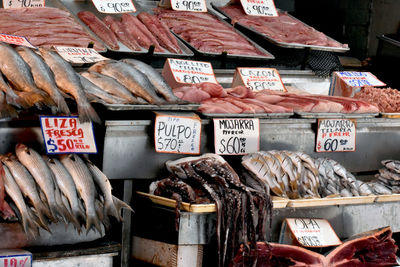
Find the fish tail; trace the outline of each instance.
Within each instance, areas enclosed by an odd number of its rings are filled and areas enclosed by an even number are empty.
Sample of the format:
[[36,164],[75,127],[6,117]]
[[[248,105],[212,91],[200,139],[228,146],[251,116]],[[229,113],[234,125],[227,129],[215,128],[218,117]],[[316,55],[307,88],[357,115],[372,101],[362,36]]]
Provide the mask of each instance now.
[[102,233],[102,229],[100,225],[100,222],[96,214],[96,213],[92,214],[87,214],[86,225],[86,233],[87,235],[93,225],[96,229],[97,229],[99,233]]
[[5,102],[1,103],[0,104],[0,118],[14,118],[18,117],[18,113],[17,112],[13,107]]
[[50,205],[49,203],[49,206],[51,213],[53,217],[57,222],[61,220],[59,219],[63,219],[63,215],[61,211],[60,212],[59,208],[57,204],[52,204]]
[[48,222],[45,217],[47,212],[47,208],[41,203],[39,203],[35,205],[35,209],[37,213],[36,213],[39,220],[38,222],[41,227],[50,233],[51,233],[50,229],[48,227]]
[[71,113],[69,108],[64,98],[60,95],[58,97],[54,99],[56,103],[57,107],[59,111],[60,112],[66,115],[70,115]]
[[129,211],[134,212],[134,210],[127,204],[121,200],[113,196],[113,200],[115,208],[118,213],[119,220],[122,220],[121,211],[123,208],[126,209],[131,210]]
[[[114,217],[118,220],[121,220],[120,215],[118,211],[119,211],[116,207],[116,205],[112,202],[106,202],[104,206],[104,215],[113,216]],[[104,216],[106,217],[108,216]]]
[[79,208],[76,208],[72,210],[72,212],[76,219],[79,221],[79,219],[82,219],[84,222],[86,219],[86,217],[84,212]]
[[28,235],[35,237],[39,235],[39,231],[37,226],[41,225],[37,218],[29,208],[26,209],[26,213],[25,215],[22,211],[21,213],[22,221],[24,232]]
[[66,209],[64,205],[64,207],[62,207],[64,220],[65,220],[67,224],[70,222],[73,224],[79,233],[81,232],[81,226],[77,218],[69,212],[67,208]]
[[76,104],[78,104],[78,107],[79,119],[81,123],[93,121],[99,124],[101,123],[101,120],[96,112],[89,102],[85,101],[80,101]]
[[17,95],[14,91],[10,89],[6,93],[5,91],[6,96],[6,100],[9,104],[14,106],[18,108],[29,108],[29,107],[25,100],[21,97]]
[[21,98],[22,98],[24,102],[25,102],[27,107],[31,107],[35,105],[36,105],[40,108],[42,108],[44,103],[44,98],[40,94],[28,92],[17,92],[17,95]]

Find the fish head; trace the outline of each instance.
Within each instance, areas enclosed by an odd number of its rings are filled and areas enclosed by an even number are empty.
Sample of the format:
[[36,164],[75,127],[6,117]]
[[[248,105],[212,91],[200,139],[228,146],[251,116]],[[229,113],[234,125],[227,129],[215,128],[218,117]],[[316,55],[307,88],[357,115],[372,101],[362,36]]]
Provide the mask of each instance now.
[[29,147],[24,144],[20,143],[16,145],[16,151],[17,155],[19,153],[28,153],[29,155]]

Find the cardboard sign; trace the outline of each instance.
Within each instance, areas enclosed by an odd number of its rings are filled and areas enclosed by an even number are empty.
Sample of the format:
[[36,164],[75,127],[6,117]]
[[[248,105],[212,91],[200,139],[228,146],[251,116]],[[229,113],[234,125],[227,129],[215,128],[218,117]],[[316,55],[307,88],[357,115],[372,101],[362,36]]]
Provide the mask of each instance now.
[[93,3],[98,11],[102,13],[114,14],[117,13],[125,13],[136,12],[136,9],[132,1],[133,0],[92,0]]
[[105,60],[109,60],[106,58],[99,54],[95,49],[91,48],[70,47],[58,46],[53,47],[55,48],[59,55],[69,62],[75,64],[93,63]]
[[282,224],[281,232],[280,234],[279,243],[287,244],[292,245],[300,245],[306,247],[323,247],[336,246],[342,244],[342,243],[338,237],[328,221],[324,219],[298,218],[286,218]]
[[176,88],[188,84],[192,84],[205,82],[218,83],[215,77],[213,69],[211,63],[207,62],[195,61],[188,60],[174,59],[168,58],[165,63],[162,72],[163,77],[165,78],[167,82],[172,88]]
[[201,12],[207,12],[207,8],[205,0],[170,0],[171,8],[174,10],[182,11]]
[[341,152],[356,151],[356,121],[351,119],[318,119],[318,129],[316,147],[316,152]]
[[283,83],[279,74],[278,70],[274,68],[237,68],[235,72],[232,84],[232,88],[240,85],[245,86],[249,88],[254,91],[260,91],[266,89],[286,92],[287,91]]
[[279,15],[278,14],[273,0],[240,0],[241,3],[245,13],[248,15],[257,16],[271,16],[275,17]]
[[214,123],[214,133],[215,149],[215,153],[221,155],[242,155],[259,151],[260,138],[260,134],[259,119],[235,118],[230,119],[213,119]]
[[78,116],[41,116],[40,119],[41,127],[47,154],[58,154],[81,153],[97,153],[97,149],[94,137],[92,122],[80,123]]
[[3,0],[3,8],[7,9],[8,8],[34,8],[45,7],[45,0]]
[[344,71],[342,72],[334,72],[332,75],[331,83],[329,91],[330,96],[331,95],[343,96],[348,97],[353,97],[355,93],[359,92],[363,87],[368,86],[383,86],[387,85],[375,77],[372,73],[368,72],[350,72]]
[[154,134],[155,142],[155,148],[156,152],[163,153],[188,154],[200,154],[201,134],[201,119],[196,115],[180,116],[170,115],[166,113],[156,113]]
[[31,44],[27,39],[26,37],[13,35],[5,34],[0,34],[0,42],[8,43],[8,44],[25,46],[31,48],[36,49],[36,47]]
[[32,254],[28,251],[17,249],[1,249],[0,252],[0,267],[31,267],[32,265]]

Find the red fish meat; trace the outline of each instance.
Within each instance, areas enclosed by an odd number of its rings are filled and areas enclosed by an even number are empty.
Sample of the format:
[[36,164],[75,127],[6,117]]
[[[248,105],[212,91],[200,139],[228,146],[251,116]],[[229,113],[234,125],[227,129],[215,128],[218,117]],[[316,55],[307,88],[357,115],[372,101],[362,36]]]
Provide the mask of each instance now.
[[134,51],[139,51],[141,50],[140,46],[136,40],[130,35],[126,33],[128,32],[124,28],[120,21],[117,20],[110,16],[106,16],[103,20],[104,23],[112,30],[119,40],[121,42],[130,49]]

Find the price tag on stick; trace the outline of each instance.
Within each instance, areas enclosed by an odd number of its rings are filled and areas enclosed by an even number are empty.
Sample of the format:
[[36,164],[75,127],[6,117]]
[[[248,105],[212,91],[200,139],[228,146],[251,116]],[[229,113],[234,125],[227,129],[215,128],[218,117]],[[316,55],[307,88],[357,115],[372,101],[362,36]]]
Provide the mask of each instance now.
[[154,136],[155,140],[155,148],[156,152],[163,153],[188,154],[200,154],[201,134],[201,120],[195,113],[191,116],[177,116],[164,113],[156,113]]
[[278,14],[273,0],[240,0],[241,3],[245,13],[248,15],[257,16],[278,16]]
[[8,44],[25,46],[31,48],[36,49],[36,47],[31,44],[27,39],[26,37],[13,35],[4,34],[0,34],[0,42],[8,43]]
[[91,48],[71,47],[57,46],[53,47],[55,48],[59,55],[69,62],[75,64],[93,63],[105,60],[108,60],[108,58],[104,57],[98,53],[95,49]]
[[318,119],[318,129],[316,145],[316,152],[341,152],[356,151],[356,121],[352,119]]
[[174,10],[183,11],[202,12],[207,12],[207,8],[205,0],[170,0],[171,2],[171,8]]
[[231,118],[233,119],[213,119],[214,123],[214,133],[215,149],[215,153],[221,155],[242,155],[259,151],[260,136],[259,119]]
[[133,0],[92,0],[93,3],[98,11],[102,13],[114,14],[117,13],[131,13],[136,12],[136,9],[132,1]]
[[277,69],[273,68],[237,68],[235,72],[232,84],[232,88],[241,85],[245,86],[249,88],[254,91],[260,91],[266,89],[280,91],[287,91],[282,81],[279,73]]
[[92,122],[80,123],[78,116],[41,116],[40,119],[42,132],[46,148],[47,154],[57,154],[80,153],[97,153],[97,149],[94,137]]
[[3,8],[7,9],[8,8],[36,8],[45,7],[45,0],[3,0]]

